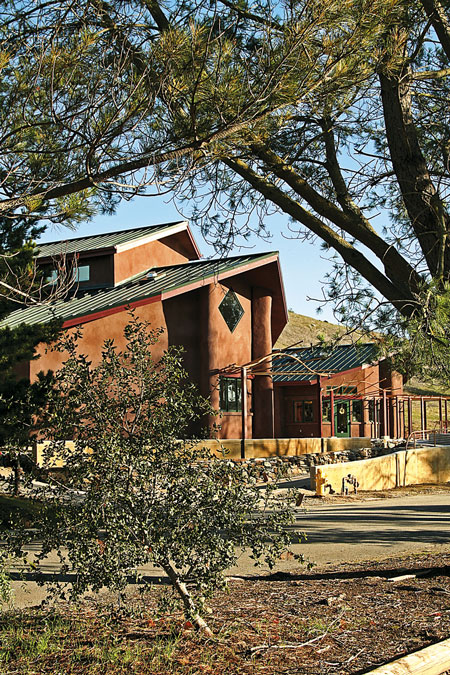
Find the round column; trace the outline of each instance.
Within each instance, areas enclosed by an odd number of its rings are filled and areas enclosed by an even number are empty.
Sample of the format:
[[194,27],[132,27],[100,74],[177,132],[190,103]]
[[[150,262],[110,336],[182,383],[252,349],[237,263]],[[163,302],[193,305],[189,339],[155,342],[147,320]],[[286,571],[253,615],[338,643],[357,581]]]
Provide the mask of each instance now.
[[[269,291],[263,288],[254,288],[252,303],[252,361],[272,353],[272,346],[271,317],[272,313],[272,297]],[[253,385],[253,438],[274,438],[273,389],[273,384],[271,375],[261,375],[255,374]],[[267,372],[271,366],[271,360],[269,359],[253,369],[256,374],[258,370]]]

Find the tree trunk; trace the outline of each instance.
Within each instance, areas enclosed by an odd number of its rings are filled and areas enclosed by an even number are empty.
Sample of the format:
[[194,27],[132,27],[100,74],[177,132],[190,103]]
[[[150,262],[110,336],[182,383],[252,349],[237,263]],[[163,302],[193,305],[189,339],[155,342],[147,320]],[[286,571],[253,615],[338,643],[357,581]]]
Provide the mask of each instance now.
[[448,280],[450,271],[450,253],[448,243],[448,215],[440,198],[431,180],[425,160],[420,147],[412,115],[411,104],[410,79],[408,73],[403,72],[395,75],[380,74],[381,94],[387,138],[393,168],[397,178],[406,210],[432,276],[439,280]]
[[194,602],[187,588],[185,583],[181,581],[175,569],[168,562],[161,565],[168,576],[172,585],[181,597],[185,608],[185,612],[195,628],[204,634],[208,637],[213,637],[213,633],[204,620],[198,612]]

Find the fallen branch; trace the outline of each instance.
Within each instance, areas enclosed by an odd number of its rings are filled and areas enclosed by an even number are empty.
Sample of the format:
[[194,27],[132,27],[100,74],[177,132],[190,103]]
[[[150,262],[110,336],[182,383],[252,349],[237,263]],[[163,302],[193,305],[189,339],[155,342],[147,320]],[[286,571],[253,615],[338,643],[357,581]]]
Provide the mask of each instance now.
[[308,641],[301,643],[270,644],[261,645],[253,647],[248,650],[249,654],[252,655],[260,651],[271,649],[298,649],[307,646],[316,642],[324,638],[330,631],[333,626],[341,619],[343,614],[342,613],[331,623],[326,631],[320,635],[315,637]]

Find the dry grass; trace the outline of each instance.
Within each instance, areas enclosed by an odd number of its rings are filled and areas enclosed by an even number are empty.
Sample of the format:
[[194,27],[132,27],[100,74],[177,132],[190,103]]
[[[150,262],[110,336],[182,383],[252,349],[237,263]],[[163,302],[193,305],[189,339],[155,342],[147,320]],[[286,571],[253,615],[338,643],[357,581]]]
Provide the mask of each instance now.
[[310,346],[310,344],[316,344],[319,340],[319,336],[326,340],[332,340],[341,335],[343,344],[347,344],[353,341],[360,334],[345,335],[347,331],[345,327],[325,321],[299,314],[289,311],[289,322],[286,326],[275,344],[275,348],[283,348],[288,347],[294,344],[300,346]]

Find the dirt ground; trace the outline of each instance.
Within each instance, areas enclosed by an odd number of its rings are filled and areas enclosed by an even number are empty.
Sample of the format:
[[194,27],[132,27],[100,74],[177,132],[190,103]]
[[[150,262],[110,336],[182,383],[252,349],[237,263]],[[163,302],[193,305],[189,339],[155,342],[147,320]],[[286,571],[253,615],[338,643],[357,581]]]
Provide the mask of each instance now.
[[376,499],[392,499],[400,497],[405,497],[410,495],[431,494],[448,494],[450,499],[450,483],[441,483],[439,484],[425,484],[394,488],[393,489],[376,491],[363,491],[356,494],[351,493],[345,496],[340,494],[330,495],[326,495],[323,497],[314,497],[312,491],[303,490],[306,498],[319,499],[325,503],[346,503],[354,501],[366,501]]
[[[361,675],[380,665],[450,637],[450,538],[449,545],[412,554],[354,563],[350,562],[269,575],[229,579],[228,591],[216,593],[204,615],[216,636],[211,640],[197,635],[179,612],[158,614],[157,605],[164,588],[155,586],[143,600],[134,594],[119,608],[113,596],[87,599],[79,606],[61,606],[7,612],[0,616],[0,671],[2,675],[72,674],[77,675],[195,675],[202,673],[219,675]],[[324,502],[360,501],[439,492],[450,494],[450,484],[436,486],[415,486],[386,492],[362,493],[346,497],[326,496]]]
[[[165,589],[155,587],[145,599],[129,598],[124,613],[97,599],[86,600],[78,607],[63,606],[49,610],[36,609],[7,613],[0,618],[0,671],[5,675],[16,673],[72,673],[77,675],[129,673],[160,675],[209,673],[213,675],[237,674],[241,675],[327,675],[362,674],[379,665],[449,637],[450,633],[450,544],[447,550],[438,554],[425,551],[417,555],[353,564],[349,563],[294,573],[280,573],[262,577],[229,579],[229,592],[219,592],[209,604],[211,608],[205,615],[216,637],[206,640],[197,635],[179,613],[157,615],[157,599]],[[30,647],[25,646],[35,633],[42,640],[57,615],[64,617],[64,621],[46,642],[46,648],[33,656],[30,670]],[[114,660],[108,662],[107,646],[112,640],[116,650]],[[2,662],[1,651],[8,648],[12,626],[16,637]],[[129,654],[138,654],[135,660]]]

